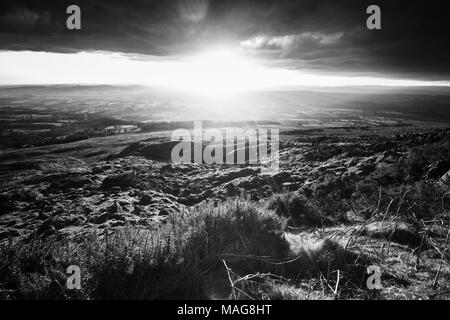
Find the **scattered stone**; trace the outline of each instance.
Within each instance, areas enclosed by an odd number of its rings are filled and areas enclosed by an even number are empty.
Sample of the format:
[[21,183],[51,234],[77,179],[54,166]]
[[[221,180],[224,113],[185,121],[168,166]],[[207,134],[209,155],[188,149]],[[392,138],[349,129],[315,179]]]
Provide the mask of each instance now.
[[12,229],[11,230],[1,231],[0,232],[0,241],[4,239],[13,238],[21,236],[21,234],[18,230]]

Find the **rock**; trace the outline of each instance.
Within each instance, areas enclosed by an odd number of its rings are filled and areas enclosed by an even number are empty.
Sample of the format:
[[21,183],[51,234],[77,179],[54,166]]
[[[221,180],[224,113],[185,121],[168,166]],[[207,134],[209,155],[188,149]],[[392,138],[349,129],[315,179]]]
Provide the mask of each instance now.
[[46,220],[50,218],[51,216],[50,214],[42,212],[40,212],[38,218],[42,220]]
[[21,235],[19,231],[15,230],[7,230],[5,231],[1,231],[0,234],[0,240],[11,238],[19,237]]
[[187,173],[192,171],[194,167],[189,164],[183,164],[181,165],[175,166],[175,168],[176,170],[181,172],[183,173]]
[[112,219],[99,226],[99,228],[112,228],[122,226],[126,225],[124,221]]
[[107,190],[116,187],[121,189],[124,190],[134,186],[139,181],[136,175],[132,173],[123,173],[125,174],[113,175],[109,176],[104,179],[102,183],[102,187]]
[[145,193],[141,195],[139,203],[141,205],[145,205],[143,206],[149,205],[155,203],[155,200],[153,196],[147,193]]
[[442,161],[439,161],[435,162],[430,165],[430,168],[427,174],[427,178],[429,179],[433,179],[441,177],[447,173],[450,169],[450,161],[446,160]]
[[120,187],[116,186],[112,187],[110,191],[111,191],[111,193],[117,194],[121,192],[122,191]]
[[204,190],[204,191],[200,193],[199,197],[204,200],[205,199],[206,199],[213,196],[214,195],[214,191],[211,189],[208,189]]
[[98,224],[102,224],[109,220],[110,216],[110,214],[106,213],[102,214],[91,218],[90,221],[93,223]]
[[43,207],[52,205],[52,201],[51,203],[50,199],[46,199],[42,198],[43,199],[39,199],[35,201],[35,205],[39,207]]
[[112,165],[110,164],[105,164],[101,166],[101,168],[104,172],[105,171],[112,169]]
[[291,173],[285,172],[287,171],[282,171],[272,176],[272,177],[276,184],[281,184],[287,182],[292,182],[292,178],[290,174]]
[[159,211],[158,215],[162,216],[166,216],[170,214],[169,213],[167,210],[163,209],[159,210]]
[[190,195],[183,199],[181,199],[181,203],[182,203],[187,206],[192,206],[201,202],[203,200],[196,195],[190,194],[192,195]]
[[447,170],[447,174],[446,172],[440,179],[439,182],[447,186],[450,186],[450,170],[448,172]]
[[119,202],[115,201],[114,202],[108,209],[107,208],[108,213],[113,214],[119,213],[119,214],[124,212],[122,208],[122,207]]
[[81,192],[77,191],[74,191],[67,195],[69,196],[65,197],[69,200],[75,200],[81,198],[82,198],[82,196]]
[[174,167],[170,164],[165,164],[167,165],[163,165],[160,169],[161,172],[167,172],[165,173],[172,172],[174,171]]
[[223,184],[238,178],[249,176],[256,176],[260,171],[260,169],[246,168],[235,170],[222,173],[221,173],[216,176],[216,184]]
[[43,237],[48,237],[54,235],[56,232],[56,228],[52,225],[44,222],[36,231],[36,234]]
[[79,212],[84,215],[88,215],[93,212],[93,209],[87,206],[83,206],[81,207]]
[[51,217],[47,219],[43,222],[41,226],[44,227],[52,227],[56,229],[59,229],[64,228],[70,226],[75,226],[84,224],[85,218],[83,217],[72,214],[69,215],[60,215],[55,217]]
[[376,166],[375,161],[373,161],[373,158],[367,158],[362,160],[355,166],[349,168],[347,172],[350,174],[355,174],[355,175],[360,177],[369,175],[369,174],[375,170]]
[[141,206],[139,205],[135,205],[133,211],[131,213],[134,215],[139,216],[144,215],[146,214],[146,210]]
[[11,199],[13,200],[20,201],[33,202],[35,201],[43,198],[42,194],[36,190],[27,189],[23,188],[18,190],[11,195]]
[[224,188],[228,196],[234,196],[238,194],[237,188],[235,187],[233,183],[227,183],[227,184],[223,186],[223,190]]
[[79,177],[75,177],[67,179],[65,182],[73,188],[83,188],[87,185],[88,185],[92,184],[92,180],[89,178],[85,176],[81,176]]
[[299,186],[299,184],[294,182],[286,182],[282,184],[283,188],[290,191],[298,190]]
[[150,142],[144,142],[140,141],[142,142],[137,142],[130,145],[118,154],[116,157],[120,158],[132,156],[142,156],[147,159],[159,161],[170,161],[171,157],[171,153],[173,149],[180,141],[167,141],[158,143]]
[[55,204],[53,208],[53,215],[57,215],[62,214],[66,211],[66,207],[62,204],[58,203],[59,204]]
[[68,176],[70,177],[65,177],[51,182],[51,188],[54,189],[63,190],[74,189],[83,188],[87,186],[92,184],[92,180],[89,178],[85,176],[71,176],[73,177]]
[[93,167],[92,169],[92,173],[95,174],[100,174],[105,172],[103,168],[98,166],[97,167]]

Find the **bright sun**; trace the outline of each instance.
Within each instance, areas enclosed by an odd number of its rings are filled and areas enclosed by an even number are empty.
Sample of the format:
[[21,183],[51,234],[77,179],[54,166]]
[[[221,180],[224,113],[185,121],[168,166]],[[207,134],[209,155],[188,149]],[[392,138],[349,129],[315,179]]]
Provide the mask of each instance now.
[[183,85],[189,91],[204,95],[213,96],[226,96],[260,87],[264,77],[260,77],[264,74],[263,66],[258,65],[257,61],[245,56],[238,51],[227,48],[218,48],[200,53],[190,58],[185,61],[185,71],[187,79]]
[[450,86],[449,81],[428,81],[401,79],[380,78],[368,76],[354,76],[317,74],[307,70],[291,69],[274,64],[265,59],[254,59],[238,47],[228,46],[212,48],[191,56],[155,57],[140,56],[141,59],[131,59],[125,54],[102,52],[83,52],[68,54],[46,52],[16,51],[0,51],[0,82],[8,85],[19,84],[138,84],[177,91],[194,93],[199,96],[228,103],[230,96],[245,97],[241,93],[251,91],[271,91],[315,86],[322,87],[357,86]]

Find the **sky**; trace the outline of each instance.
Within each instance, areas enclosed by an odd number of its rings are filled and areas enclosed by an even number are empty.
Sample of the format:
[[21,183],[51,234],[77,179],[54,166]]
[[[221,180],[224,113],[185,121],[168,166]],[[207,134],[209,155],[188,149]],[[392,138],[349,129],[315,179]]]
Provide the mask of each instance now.
[[[69,83],[129,83],[172,86],[192,90],[248,90],[301,85],[428,85],[450,85],[450,38],[447,33],[448,15],[444,1],[364,0],[131,0],[79,0],[75,1],[55,0],[2,0],[0,7],[0,84]],[[81,30],[66,30],[66,7],[76,3],[81,9]],[[381,9],[381,30],[367,30],[366,25],[366,8],[371,4],[377,4]]]

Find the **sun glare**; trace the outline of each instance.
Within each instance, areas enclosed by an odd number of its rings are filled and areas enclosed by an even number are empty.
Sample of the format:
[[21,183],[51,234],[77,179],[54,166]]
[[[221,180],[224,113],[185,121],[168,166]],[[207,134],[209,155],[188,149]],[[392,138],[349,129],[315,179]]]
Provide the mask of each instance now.
[[227,48],[216,48],[218,49],[209,50],[198,54],[185,60],[186,81],[183,85],[187,90],[204,95],[213,96],[233,95],[243,91],[247,91],[260,87],[262,83],[263,67],[258,64],[257,61],[250,58],[237,51]]
[[231,96],[243,96],[239,93],[251,91],[261,91],[298,89],[304,87],[377,86],[450,86],[449,81],[428,81],[401,79],[390,79],[367,76],[321,75],[301,70],[295,70],[271,66],[266,62],[250,57],[243,51],[229,47],[216,47],[190,56],[182,57],[163,57],[141,56],[140,59],[132,58],[124,54],[103,52],[84,52],[69,54],[23,51],[19,52],[7,51],[0,52],[0,84],[137,84],[177,91],[183,91],[216,100],[228,101]]

